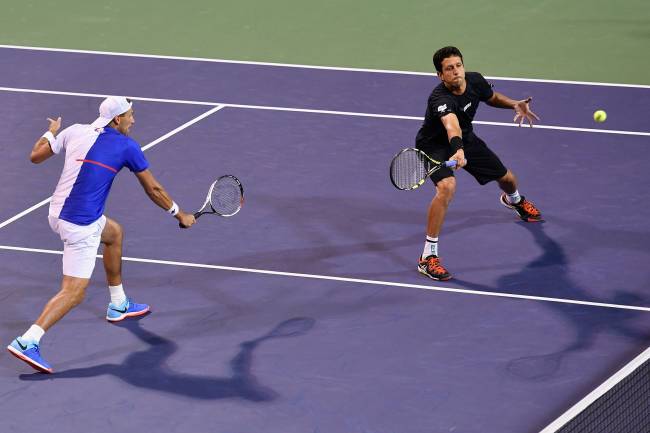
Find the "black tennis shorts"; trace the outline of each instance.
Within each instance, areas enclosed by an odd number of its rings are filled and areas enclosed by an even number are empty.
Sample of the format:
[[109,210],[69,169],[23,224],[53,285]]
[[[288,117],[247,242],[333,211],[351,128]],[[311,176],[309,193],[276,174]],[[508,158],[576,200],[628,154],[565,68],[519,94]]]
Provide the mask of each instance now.
[[[464,154],[468,164],[463,168],[476,179],[479,184],[483,185],[503,177],[508,171],[499,158],[478,136],[473,134],[463,138],[464,148]],[[439,161],[447,161],[452,155],[449,145],[443,146],[433,146],[418,146],[418,148],[426,153],[433,159]],[[454,172],[450,169],[443,166],[429,177],[435,184],[445,178],[454,176]]]

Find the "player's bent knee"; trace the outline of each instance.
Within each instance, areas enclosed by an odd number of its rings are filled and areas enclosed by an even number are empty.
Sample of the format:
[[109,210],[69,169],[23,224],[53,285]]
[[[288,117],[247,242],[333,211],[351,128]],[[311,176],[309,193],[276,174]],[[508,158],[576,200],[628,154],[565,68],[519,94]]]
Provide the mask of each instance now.
[[110,245],[122,242],[123,236],[123,230],[121,225],[115,221],[111,219],[107,218],[107,222],[101,235],[101,242],[105,244]]
[[451,177],[440,180],[436,185],[436,195],[447,200],[451,200],[455,192],[456,185],[455,178]]
[[61,291],[64,296],[75,306],[79,305],[85,297],[86,289],[89,284],[89,279],[73,277],[65,275],[63,279],[62,284]]

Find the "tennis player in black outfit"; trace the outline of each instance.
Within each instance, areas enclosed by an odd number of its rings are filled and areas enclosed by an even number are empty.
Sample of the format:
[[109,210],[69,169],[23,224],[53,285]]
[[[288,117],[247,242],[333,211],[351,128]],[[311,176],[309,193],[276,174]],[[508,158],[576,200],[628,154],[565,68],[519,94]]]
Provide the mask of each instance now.
[[[516,177],[473,131],[472,122],[481,101],[493,107],[513,109],[515,113],[514,121],[521,125],[525,119],[532,127],[533,119],[540,120],[529,108],[530,97],[524,100],[514,100],[492,90],[491,86],[480,73],[464,71],[463,56],[457,47],[443,47],[434,54],[433,61],[438,76],[442,82],[434,89],[429,97],[424,122],[416,137],[416,146],[437,161],[456,160],[457,164],[453,171],[463,167],[482,185],[495,180],[503,192],[499,200],[503,205],[515,211],[520,218],[527,222],[541,221],[541,213],[532,203],[519,194]],[[438,256],[438,238],[448,206],[455,193],[456,183],[452,169],[443,167],[430,176],[436,187],[436,193],[429,207],[427,225],[427,236],[423,253],[419,261],[418,271],[434,280],[448,280],[452,276],[442,265]]]

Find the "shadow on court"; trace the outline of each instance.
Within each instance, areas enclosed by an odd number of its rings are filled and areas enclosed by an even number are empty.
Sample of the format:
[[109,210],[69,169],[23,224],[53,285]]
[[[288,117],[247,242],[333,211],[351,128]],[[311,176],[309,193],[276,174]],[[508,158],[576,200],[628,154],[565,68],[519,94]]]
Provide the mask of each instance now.
[[133,386],[204,400],[214,399],[239,398],[256,402],[264,402],[274,400],[278,395],[271,389],[259,384],[252,370],[254,350],[263,342],[276,338],[296,337],[309,332],[316,322],[313,318],[299,317],[286,320],[261,337],[240,344],[240,350],[230,363],[232,373],[231,377],[217,377],[193,375],[173,371],[166,367],[166,362],[178,349],[178,345],[174,342],[144,329],[140,325],[139,320],[128,320],[114,325],[126,329],[148,345],[148,349],[130,354],[122,364],[103,364],[91,367],[66,370],[52,375],[37,373],[20,375],[20,379],[26,381],[55,380],[73,378],[85,378],[106,375],[112,375]]
[[[456,278],[455,281],[464,287],[482,291],[496,291],[500,288],[517,287],[516,292],[528,295],[560,298],[612,304],[633,305],[647,305],[650,301],[635,293],[619,290],[611,297],[607,299],[595,297],[568,277],[570,261],[561,245],[546,234],[544,223],[522,223],[518,224],[529,231],[538,247],[542,250],[542,254],[527,264],[518,272],[505,275],[499,278],[495,287],[469,282]],[[650,334],[641,332],[633,327],[632,322],[642,314],[647,314],[640,311],[614,308],[596,307],[588,307],[571,304],[546,302],[543,304],[559,313],[562,317],[575,331],[575,337],[570,344],[554,352],[518,358],[508,362],[507,369],[514,376],[530,380],[543,380],[555,375],[560,369],[563,359],[571,353],[590,348],[600,332],[609,332],[641,343],[650,341]],[[594,314],[584,308],[599,308],[598,314]]]

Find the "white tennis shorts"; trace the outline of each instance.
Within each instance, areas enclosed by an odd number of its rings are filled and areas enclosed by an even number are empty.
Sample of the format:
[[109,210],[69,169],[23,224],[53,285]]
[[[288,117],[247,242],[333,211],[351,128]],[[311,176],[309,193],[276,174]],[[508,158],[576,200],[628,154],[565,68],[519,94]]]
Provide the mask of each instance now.
[[102,215],[99,219],[87,226],[78,225],[50,216],[48,218],[51,229],[59,235],[64,244],[63,261],[63,274],[67,276],[89,279],[94,269],[96,257],[101,238],[101,234],[106,224],[106,217]]

